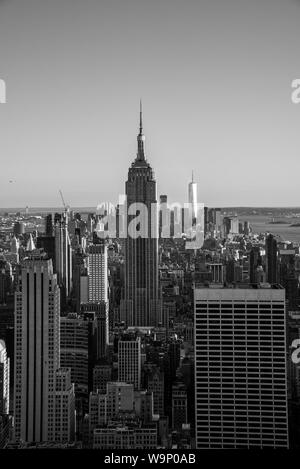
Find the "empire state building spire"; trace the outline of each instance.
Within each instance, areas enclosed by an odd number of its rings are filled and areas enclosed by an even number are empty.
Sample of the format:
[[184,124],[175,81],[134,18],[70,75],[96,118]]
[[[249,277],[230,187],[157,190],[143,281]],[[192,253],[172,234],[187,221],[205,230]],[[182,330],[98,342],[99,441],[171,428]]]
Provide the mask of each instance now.
[[141,161],[145,161],[144,147],[145,141],[145,137],[143,133],[142,113],[142,102],[140,99],[140,124],[139,133],[137,137],[138,145],[137,160]]

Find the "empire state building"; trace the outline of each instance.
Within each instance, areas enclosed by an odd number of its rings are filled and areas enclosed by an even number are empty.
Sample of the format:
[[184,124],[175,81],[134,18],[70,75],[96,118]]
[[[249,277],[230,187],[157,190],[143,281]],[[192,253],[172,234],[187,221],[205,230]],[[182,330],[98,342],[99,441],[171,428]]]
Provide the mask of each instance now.
[[[157,193],[156,182],[153,170],[145,157],[145,137],[143,133],[142,114],[142,107],[140,103],[140,127],[137,139],[138,146],[137,155],[128,172],[128,179],[126,183],[127,209],[127,236],[125,242],[125,297],[121,304],[121,315],[129,326],[156,326],[160,321],[161,313],[159,297],[158,276],[158,239],[157,206]],[[130,228],[135,223],[136,228],[135,235],[132,235]]]

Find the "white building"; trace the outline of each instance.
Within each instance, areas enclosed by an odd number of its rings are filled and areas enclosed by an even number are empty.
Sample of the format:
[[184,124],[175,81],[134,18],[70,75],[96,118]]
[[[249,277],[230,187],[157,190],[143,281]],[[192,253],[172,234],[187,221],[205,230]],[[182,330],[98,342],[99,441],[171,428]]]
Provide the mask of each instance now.
[[9,385],[10,381],[9,366],[10,361],[7,354],[5,343],[3,340],[0,340],[0,414],[9,414]]
[[104,243],[100,244],[91,245],[88,250],[88,301],[93,303],[102,302],[108,303],[108,277],[107,254],[107,247]]

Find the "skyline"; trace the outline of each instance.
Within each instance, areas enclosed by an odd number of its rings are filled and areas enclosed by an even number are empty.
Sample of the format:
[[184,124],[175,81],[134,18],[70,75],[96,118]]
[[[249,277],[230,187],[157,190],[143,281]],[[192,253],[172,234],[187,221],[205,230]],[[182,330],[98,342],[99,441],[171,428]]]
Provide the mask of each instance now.
[[300,107],[291,103],[291,82],[300,75],[297,35],[300,12],[299,3],[294,1],[268,0],[245,2],[235,0],[194,2],[164,1],[154,5],[148,2],[126,1],[97,2],[90,0],[84,3],[54,0],[46,5],[35,0],[0,2],[0,78],[5,80],[7,87],[7,103],[0,106],[1,166],[0,183],[0,207],[60,207],[59,188],[63,191],[67,203],[72,206],[96,206],[99,202],[117,199],[118,194],[124,194],[127,168],[136,155],[136,131],[138,127],[138,101],[143,99],[147,159],[155,171],[159,194],[167,194],[171,201],[188,201],[187,187],[193,170],[198,187],[198,200],[211,207],[249,206],[270,207],[291,207],[299,205],[294,195],[300,167],[298,151],[298,132],[300,117]]

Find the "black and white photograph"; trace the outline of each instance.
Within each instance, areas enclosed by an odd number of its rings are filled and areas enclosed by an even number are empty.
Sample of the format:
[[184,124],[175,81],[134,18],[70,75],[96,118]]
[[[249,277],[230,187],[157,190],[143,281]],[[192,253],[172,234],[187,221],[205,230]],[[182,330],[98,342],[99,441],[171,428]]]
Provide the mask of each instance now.
[[130,467],[159,464],[199,467],[206,449],[211,454],[257,450],[300,450],[300,0],[0,0],[0,451],[0,461],[5,454],[53,454],[66,449],[79,455],[96,450],[99,465]]

